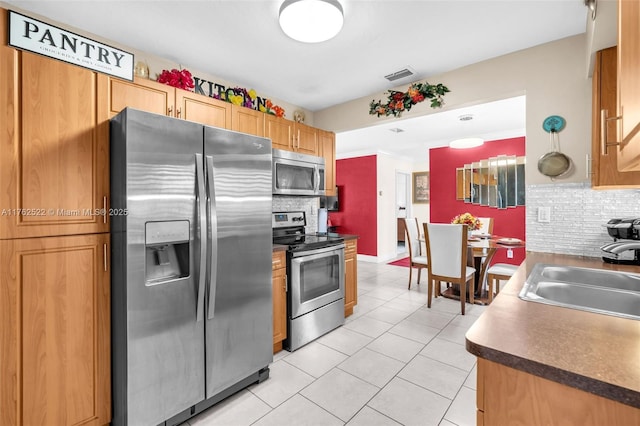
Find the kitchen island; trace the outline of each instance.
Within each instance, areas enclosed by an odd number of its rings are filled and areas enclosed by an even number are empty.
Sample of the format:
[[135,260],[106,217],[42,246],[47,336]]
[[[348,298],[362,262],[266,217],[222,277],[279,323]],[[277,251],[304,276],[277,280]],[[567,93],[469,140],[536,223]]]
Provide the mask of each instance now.
[[640,321],[520,300],[518,294],[534,265],[540,263],[564,265],[640,273],[640,267],[636,266],[606,264],[597,258],[528,252],[525,260],[510,281],[466,334],[466,349],[478,357],[477,414],[478,424],[496,425],[503,424],[605,424],[634,425],[640,424]]

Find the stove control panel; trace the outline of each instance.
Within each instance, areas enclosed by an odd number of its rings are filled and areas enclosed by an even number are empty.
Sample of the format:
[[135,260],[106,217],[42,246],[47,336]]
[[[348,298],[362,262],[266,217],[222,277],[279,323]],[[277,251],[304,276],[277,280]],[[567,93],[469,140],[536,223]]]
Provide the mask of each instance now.
[[301,211],[296,211],[292,212],[276,212],[272,213],[272,228],[283,228],[295,226],[306,226],[306,221],[305,212]]

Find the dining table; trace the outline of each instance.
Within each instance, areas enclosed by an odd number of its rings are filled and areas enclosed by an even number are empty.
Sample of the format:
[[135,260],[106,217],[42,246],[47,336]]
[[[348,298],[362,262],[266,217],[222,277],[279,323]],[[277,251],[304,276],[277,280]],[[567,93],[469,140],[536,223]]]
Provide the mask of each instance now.
[[[526,247],[525,241],[517,238],[486,234],[484,235],[470,235],[468,238],[467,264],[475,268],[476,272],[474,280],[474,303],[480,305],[489,305],[488,294],[485,287],[487,271],[495,254],[500,250],[506,250]],[[455,284],[446,286],[448,288],[441,293],[443,297],[459,300],[460,296],[459,286]],[[424,235],[421,235],[419,239],[421,243],[425,243]]]

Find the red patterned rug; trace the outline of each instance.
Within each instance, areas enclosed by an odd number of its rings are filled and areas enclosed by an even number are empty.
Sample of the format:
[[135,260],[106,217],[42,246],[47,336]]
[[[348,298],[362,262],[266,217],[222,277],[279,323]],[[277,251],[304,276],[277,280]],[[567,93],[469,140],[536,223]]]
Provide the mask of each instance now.
[[410,265],[410,261],[409,257],[407,257],[405,258],[391,262],[388,263],[388,265],[391,265],[409,267]]

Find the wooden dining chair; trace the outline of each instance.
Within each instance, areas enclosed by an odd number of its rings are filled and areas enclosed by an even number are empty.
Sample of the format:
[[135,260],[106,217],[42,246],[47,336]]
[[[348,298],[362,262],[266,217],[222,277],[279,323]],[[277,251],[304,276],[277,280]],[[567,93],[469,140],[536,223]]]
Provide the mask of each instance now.
[[493,295],[494,287],[495,286],[496,297],[500,290],[500,280],[506,281],[510,279],[514,274],[518,267],[517,265],[501,263],[497,263],[490,266],[486,272],[487,276],[488,292],[488,302],[491,303],[493,299]]
[[424,223],[424,231],[426,246],[428,267],[428,301],[427,305],[430,309],[434,284],[436,284],[436,296],[438,296],[442,281],[460,285],[461,314],[465,315],[465,309],[467,289],[467,284],[470,283],[468,288],[469,302],[474,304],[474,281],[476,269],[467,265],[468,229],[466,225],[456,224],[440,224]]
[[476,217],[481,223],[480,229],[471,231],[470,233],[473,237],[473,235],[489,235],[493,234],[494,218],[490,217]]
[[411,289],[412,272],[413,268],[418,268],[417,282],[419,286],[420,281],[421,270],[429,267],[428,266],[427,258],[421,254],[420,244],[418,232],[419,228],[417,218],[405,218],[406,243],[410,257],[409,276],[408,289]]

